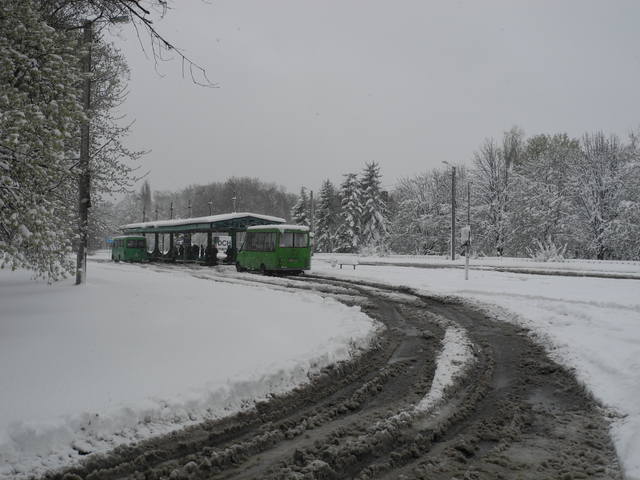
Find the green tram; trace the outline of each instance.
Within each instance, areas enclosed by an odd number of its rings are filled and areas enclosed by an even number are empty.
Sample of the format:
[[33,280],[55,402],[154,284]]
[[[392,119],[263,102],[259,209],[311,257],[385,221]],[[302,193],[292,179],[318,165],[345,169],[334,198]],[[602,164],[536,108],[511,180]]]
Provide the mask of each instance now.
[[113,261],[119,261],[140,262],[148,260],[147,245],[145,236],[133,236],[119,236],[113,238],[111,257]]
[[309,228],[305,226],[293,225],[266,225],[248,227],[236,259],[236,267],[238,271],[259,271],[264,274],[280,272],[286,272],[298,274],[310,269],[311,251],[309,239]]

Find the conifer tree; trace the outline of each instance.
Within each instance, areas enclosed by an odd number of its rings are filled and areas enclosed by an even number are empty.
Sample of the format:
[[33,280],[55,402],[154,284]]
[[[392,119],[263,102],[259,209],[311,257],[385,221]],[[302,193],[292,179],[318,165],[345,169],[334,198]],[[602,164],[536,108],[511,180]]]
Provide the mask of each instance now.
[[362,209],[358,180],[357,175],[353,173],[345,174],[345,178],[340,188],[339,197],[341,202],[339,224],[337,236],[337,249],[341,252],[352,253],[356,252],[360,244],[360,232]]
[[316,221],[315,225],[316,235],[316,246],[319,252],[330,252],[334,251],[337,241],[337,231],[339,224],[339,205],[336,190],[331,181],[327,179],[322,185],[320,192],[318,204],[316,211]]
[[367,163],[361,177],[359,184],[360,199],[362,207],[361,224],[361,238],[363,246],[380,247],[387,234],[386,204],[381,186],[381,176],[379,166],[376,162]]
[[300,225],[310,226],[310,201],[306,191],[306,187],[301,187],[300,194],[297,201],[293,207],[291,211],[291,216],[294,223]]

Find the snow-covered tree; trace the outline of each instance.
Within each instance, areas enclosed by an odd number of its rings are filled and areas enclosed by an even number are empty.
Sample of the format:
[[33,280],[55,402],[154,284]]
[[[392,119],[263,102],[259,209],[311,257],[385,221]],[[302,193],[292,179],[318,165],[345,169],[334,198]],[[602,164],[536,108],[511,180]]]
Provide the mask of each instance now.
[[144,221],[148,220],[151,212],[152,198],[152,194],[150,185],[148,181],[149,180],[145,180],[141,188],[140,193],[140,198],[142,206],[142,216]]
[[[137,160],[147,152],[141,151],[133,151],[125,146],[124,139],[129,135],[132,123],[122,125],[123,116],[117,112],[126,96],[126,82],[129,77],[129,70],[125,60],[120,51],[111,44],[105,41],[102,35],[96,35],[92,44],[91,105],[89,112],[90,128],[90,145],[89,149],[92,199],[97,203],[104,200],[105,195],[129,193],[137,180],[135,171]],[[78,136],[74,136],[75,143],[71,143],[68,148],[73,151],[78,148],[77,141]],[[149,199],[147,214],[149,215],[150,203]]]
[[362,208],[361,221],[361,240],[363,246],[381,247],[384,240],[387,235],[387,211],[384,193],[381,187],[381,177],[379,165],[375,162],[367,163],[360,179],[359,184],[360,200]]
[[[390,218],[390,243],[393,250],[399,253],[420,254],[438,253],[443,254],[450,251],[451,225],[451,169],[434,169],[413,177],[401,179],[391,195],[397,205],[395,214]],[[466,224],[466,195],[467,171],[464,166],[457,166],[456,171],[456,219],[457,225]]]
[[70,160],[65,144],[77,133],[77,126],[83,117],[82,108],[78,101],[80,77],[77,39],[69,33],[56,31],[44,22],[36,9],[33,1],[26,0],[17,2],[1,2],[0,7],[0,254],[2,266],[31,269],[38,275],[56,280],[74,267],[69,255],[74,233],[73,211],[77,201],[70,204],[68,195],[75,191],[74,177],[71,173],[74,166]]
[[474,235],[477,248],[488,253],[502,255],[505,248],[507,232],[506,203],[507,198],[506,189],[507,170],[502,152],[493,139],[488,139],[474,155],[474,171],[473,182],[474,204],[476,208],[476,218],[478,227]]
[[620,207],[624,199],[625,188],[625,177],[633,160],[617,136],[606,137],[602,132],[592,134],[585,134],[580,141],[580,153],[571,165],[570,182],[573,199],[572,220],[577,233],[585,244],[587,251],[598,259],[611,258],[614,253],[613,240],[615,226],[620,214]]
[[356,173],[349,173],[344,176],[344,180],[340,187],[339,197],[341,206],[340,205],[339,225],[337,235],[337,244],[336,249],[341,252],[352,253],[356,252],[360,245],[360,240],[362,207],[358,180]]
[[291,216],[294,223],[300,225],[310,226],[310,200],[305,187],[302,187],[297,201],[296,202],[291,211]]
[[318,202],[315,213],[315,244],[318,251],[323,252],[332,252],[336,248],[337,240],[337,232],[339,225],[339,200],[334,186],[329,179],[324,181],[320,190]]
[[568,219],[571,197],[568,185],[570,166],[575,162],[579,152],[579,142],[569,138],[565,133],[556,135],[537,135],[528,140],[520,163],[516,165],[513,171],[511,185],[511,196],[508,219],[510,225],[511,237],[510,246],[512,254],[520,255],[537,245],[547,245],[568,246],[571,251],[575,245]]

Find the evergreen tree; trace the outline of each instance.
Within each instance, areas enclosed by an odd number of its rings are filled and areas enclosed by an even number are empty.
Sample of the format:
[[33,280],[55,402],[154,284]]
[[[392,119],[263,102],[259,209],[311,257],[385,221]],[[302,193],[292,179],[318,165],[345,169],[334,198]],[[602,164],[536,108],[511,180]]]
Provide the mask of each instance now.
[[333,252],[336,246],[337,240],[337,231],[339,224],[339,205],[336,190],[333,184],[329,180],[325,180],[321,186],[315,220],[316,240],[315,242],[317,250],[321,252]]
[[291,211],[291,216],[294,223],[299,225],[303,225],[310,226],[310,202],[308,194],[307,196],[306,188],[302,187],[297,201],[293,207]]
[[370,246],[376,248],[380,248],[387,235],[386,204],[381,186],[381,176],[379,166],[376,162],[366,164],[359,183],[360,201],[362,206],[361,225],[361,236],[362,246]]
[[151,208],[152,202],[152,194],[150,185],[148,181],[149,180],[145,180],[141,188],[140,194],[140,198],[142,206],[142,218],[144,222],[150,219]]
[[357,252],[360,244],[360,239],[362,208],[358,181],[357,175],[353,173],[345,174],[345,179],[341,185],[339,195],[341,207],[340,208],[339,225],[337,235],[337,250],[341,252],[350,253]]

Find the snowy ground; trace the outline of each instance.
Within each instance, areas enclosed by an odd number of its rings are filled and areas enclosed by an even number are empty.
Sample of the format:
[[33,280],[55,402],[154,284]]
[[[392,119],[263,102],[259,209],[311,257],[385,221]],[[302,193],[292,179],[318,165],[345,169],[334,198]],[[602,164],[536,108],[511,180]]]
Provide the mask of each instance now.
[[[130,265],[91,262],[89,280],[80,299],[70,282],[52,286],[30,281],[28,274],[0,271],[0,454],[0,478],[15,478],[72,462],[88,451],[103,451],[118,443],[133,441],[199,421],[228,414],[273,391],[284,391],[307,379],[308,370],[348,357],[355,345],[364,347],[376,328],[360,311],[311,294],[293,294],[262,288],[199,280],[184,272],[160,273]],[[485,270],[472,272],[467,283],[459,269],[359,265],[356,270],[332,268],[327,256],[314,256],[314,273],[372,279],[381,282],[414,287],[430,293],[459,296],[488,310],[491,314],[529,327],[557,360],[575,370],[578,377],[613,415],[612,435],[629,479],[640,479],[640,349],[640,281],[528,275]],[[468,360],[468,348],[462,332],[449,329],[441,352],[433,387],[420,406],[429,408],[441,398],[441,392]],[[632,262],[609,265],[571,262],[576,270],[619,272],[640,276],[640,265]],[[505,263],[520,265],[517,259]],[[447,266],[443,258],[437,266]]]
[[[527,326],[547,348],[557,361],[575,370],[577,376],[613,416],[612,437],[629,479],[640,479],[640,280],[635,280],[529,275],[483,270],[470,271],[470,280],[464,281],[464,271],[457,269],[359,265],[355,271],[349,266],[341,270],[332,266],[328,255],[315,255],[313,273],[356,278],[364,278],[395,285],[406,285],[429,293],[459,296],[486,309],[495,316]],[[633,275],[640,275],[640,264],[631,262],[617,267],[606,266],[607,271],[625,271]],[[591,262],[572,262],[574,268],[588,270],[595,268]]]
[[[609,275],[620,276],[624,275],[640,279],[640,261],[591,260],[577,259],[569,259],[562,261],[539,261],[529,258],[495,257],[479,257],[470,260],[470,268],[492,270],[509,269],[538,272],[553,273],[579,273],[593,275]],[[458,256],[453,263],[449,257],[434,255],[390,255],[382,257],[344,254],[316,254],[313,258],[320,260],[339,259],[343,257],[356,258],[362,264],[384,264],[402,266],[444,267],[448,268],[453,265],[460,269],[464,266],[465,260],[463,256]]]
[[377,326],[355,306],[351,308],[314,294],[281,292],[263,288],[224,284],[194,278],[185,272],[159,273],[132,265],[89,262],[88,284],[77,288],[68,280],[52,286],[32,281],[28,273],[0,270],[0,421],[0,478],[18,478],[70,463],[86,452],[104,451],[119,443],[134,441],[205,419],[230,414],[271,392],[282,392],[308,380],[308,373],[335,361],[347,359],[356,350],[367,346]]

